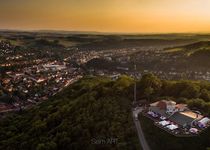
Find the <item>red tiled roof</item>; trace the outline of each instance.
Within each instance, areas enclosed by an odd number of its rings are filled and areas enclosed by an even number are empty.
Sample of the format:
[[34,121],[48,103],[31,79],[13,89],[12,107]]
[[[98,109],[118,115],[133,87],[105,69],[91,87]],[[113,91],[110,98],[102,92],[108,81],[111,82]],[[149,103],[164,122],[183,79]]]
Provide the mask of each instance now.
[[160,101],[157,103],[157,107],[159,107],[161,109],[166,109],[167,105],[164,101]]
[[181,109],[182,108],[187,108],[187,105],[185,104],[177,104],[176,107],[177,108]]

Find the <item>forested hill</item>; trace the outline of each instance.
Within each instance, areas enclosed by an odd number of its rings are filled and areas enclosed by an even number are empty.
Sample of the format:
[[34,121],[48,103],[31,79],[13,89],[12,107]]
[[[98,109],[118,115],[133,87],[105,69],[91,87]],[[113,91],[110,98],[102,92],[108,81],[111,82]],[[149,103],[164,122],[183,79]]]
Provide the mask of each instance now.
[[[116,81],[115,82],[105,78],[89,78],[87,77],[67,88],[55,97],[37,107],[19,114],[12,114],[0,122],[0,149],[3,150],[77,150],[112,149],[129,149],[127,150],[139,149],[138,139],[133,122],[131,112],[131,102],[126,91],[129,91],[129,87],[133,81],[127,77],[123,77]],[[108,144],[104,144],[104,140],[108,140]]]
[[184,45],[185,46],[181,46],[170,48],[166,48],[166,52],[175,53],[181,53],[186,55],[189,56],[193,54],[198,51],[203,50],[209,50],[210,48],[210,41],[200,41],[195,43]]
[[[209,62],[210,56],[210,41],[201,41],[195,43],[177,47],[170,48],[166,48],[165,50],[166,54],[178,58],[174,61],[174,68],[186,69],[186,68],[190,70],[200,71],[204,71],[204,72],[208,71],[208,70],[210,66],[210,60]],[[170,64],[169,66],[166,64],[168,66],[166,67],[173,66],[173,65]]]
[[186,49],[196,49],[210,47],[210,41],[198,41],[200,42],[195,42],[197,43],[190,44],[183,46],[182,47]]
[[[63,90],[62,92],[36,107],[26,111],[14,114],[10,114],[5,118],[0,121],[0,150],[87,150],[92,150],[96,149],[103,150],[135,150],[140,148],[136,131],[132,118],[131,109],[131,105],[133,97],[133,85],[134,81],[129,77],[123,76],[113,82],[110,78],[100,77],[86,77]],[[137,84],[137,99],[145,98],[150,103],[162,99],[172,99],[179,103],[186,103],[192,109],[198,110],[206,116],[210,116],[210,82],[201,81],[170,81],[162,80],[151,74],[145,74]],[[150,123],[146,120],[142,120],[142,124],[145,129],[144,132],[149,143],[153,150],[165,149],[182,150],[182,148],[194,150],[203,150],[210,146],[210,129],[206,130],[203,134],[188,140],[185,138],[178,138],[172,137],[166,133],[163,135],[161,130]],[[159,143],[163,143],[167,141],[167,145]],[[103,143],[108,140],[109,143]],[[110,143],[111,139],[113,143]]]

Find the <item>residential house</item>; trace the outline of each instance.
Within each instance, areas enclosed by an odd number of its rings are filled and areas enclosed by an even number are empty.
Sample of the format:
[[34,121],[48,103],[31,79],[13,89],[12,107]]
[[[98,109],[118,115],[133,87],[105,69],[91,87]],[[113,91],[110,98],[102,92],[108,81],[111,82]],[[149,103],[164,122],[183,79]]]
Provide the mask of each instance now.
[[155,114],[161,118],[165,118],[178,125],[182,127],[186,127],[191,126],[195,123],[196,123],[203,118],[203,116],[197,113],[192,111],[188,108],[186,104],[176,104],[176,102],[172,101],[163,100],[150,104],[149,111],[153,112]]

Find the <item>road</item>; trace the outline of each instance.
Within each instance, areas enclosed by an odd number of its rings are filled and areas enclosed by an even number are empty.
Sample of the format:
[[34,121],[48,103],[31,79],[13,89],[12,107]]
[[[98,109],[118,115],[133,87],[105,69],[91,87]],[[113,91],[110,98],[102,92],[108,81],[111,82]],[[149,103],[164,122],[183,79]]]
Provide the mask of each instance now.
[[138,118],[137,117],[137,120],[135,116],[139,114],[139,113],[144,109],[140,108],[136,110],[133,110],[133,118],[137,131],[139,139],[139,141],[143,149],[144,150],[150,150],[149,146],[146,140],[141,126],[140,122]]

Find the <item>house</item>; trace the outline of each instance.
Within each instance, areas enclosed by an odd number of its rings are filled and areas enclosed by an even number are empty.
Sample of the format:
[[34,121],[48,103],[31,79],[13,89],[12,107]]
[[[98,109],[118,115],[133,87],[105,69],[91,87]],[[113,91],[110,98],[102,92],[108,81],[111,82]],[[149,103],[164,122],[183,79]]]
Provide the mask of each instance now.
[[166,110],[167,108],[167,101],[163,100],[161,101],[160,101],[150,104],[149,111],[154,112],[156,114],[164,117],[167,118],[170,116],[167,112]]
[[168,117],[176,112],[179,112],[184,111],[188,109],[186,104],[177,104],[175,103],[177,102],[173,101],[162,100],[151,104],[150,105],[149,110],[150,110],[157,113],[158,114],[165,117]]
[[185,128],[186,127],[194,125],[194,123],[196,123],[203,118],[203,116],[197,113],[192,111],[188,108],[186,104],[175,104],[177,103],[173,101],[162,100],[151,104],[150,103],[149,112],[155,113],[157,117],[164,118],[169,120],[175,124],[179,125],[180,126]]

